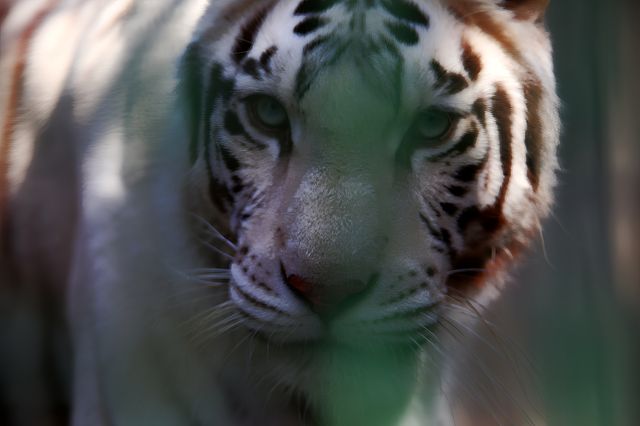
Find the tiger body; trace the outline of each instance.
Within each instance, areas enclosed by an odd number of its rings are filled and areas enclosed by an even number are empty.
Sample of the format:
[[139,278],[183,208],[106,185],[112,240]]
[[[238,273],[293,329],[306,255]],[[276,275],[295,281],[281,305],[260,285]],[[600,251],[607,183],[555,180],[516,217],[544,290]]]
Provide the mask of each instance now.
[[491,0],[307,0],[133,1],[17,1],[2,19],[1,97],[0,218],[2,229],[2,294],[26,300],[44,286],[71,331],[73,362],[73,425],[180,425],[425,424],[438,416],[431,400],[438,378],[431,360],[440,318],[455,316],[454,302],[463,297],[483,305],[497,296],[512,258],[537,232],[551,205],[559,125],[549,38],[540,22],[546,1],[502,2]]

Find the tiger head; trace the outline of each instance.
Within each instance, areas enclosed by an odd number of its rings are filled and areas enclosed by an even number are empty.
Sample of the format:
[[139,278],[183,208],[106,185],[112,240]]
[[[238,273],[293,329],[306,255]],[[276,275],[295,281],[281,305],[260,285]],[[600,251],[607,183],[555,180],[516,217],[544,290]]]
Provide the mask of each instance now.
[[271,341],[285,344],[317,341],[401,343],[416,339],[437,323],[442,307],[457,297],[484,300],[493,296],[506,265],[537,231],[550,206],[559,126],[549,39],[540,21],[547,1],[447,0],[231,0],[212,2],[184,58],[182,88],[187,100],[194,188],[203,196],[198,213],[236,242],[228,293],[247,327]]

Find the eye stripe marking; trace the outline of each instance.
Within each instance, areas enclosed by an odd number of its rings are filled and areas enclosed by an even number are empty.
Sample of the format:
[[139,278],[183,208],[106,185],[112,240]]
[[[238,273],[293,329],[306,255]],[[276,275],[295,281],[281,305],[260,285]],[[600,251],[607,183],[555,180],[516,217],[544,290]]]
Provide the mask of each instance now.
[[446,94],[451,95],[456,94],[467,88],[469,84],[463,75],[453,72],[447,71],[439,62],[434,59],[430,64],[436,80],[435,87],[438,88],[442,88]]
[[253,47],[256,35],[262,26],[272,8],[275,3],[271,3],[261,9],[243,26],[238,35],[231,53],[232,59],[238,64],[246,57]]
[[274,56],[277,52],[279,48],[275,45],[272,45],[260,55],[260,59],[259,60],[262,67],[267,74],[271,74],[271,62]]
[[445,152],[435,156],[428,159],[431,162],[436,162],[441,160],[447,157],[460,155],[464,153],[475,146],[477,140],[479,135],[477,128],[474,125],[469,131],[464,134],[461,138],[455,145]]
[[246,130],[236,113],[232,110],[228,110],[225,114],[224,119],[224,127],[226,131],[230,134],[234,136],[241,136],[246,140],[253,146],[258,149],[266,149],[267,146],[263,143],[252,138]]
[[476,81],[482,69],[482,62],[479,56],[474,52],[469,43],[465,40],[463,40],[462,45],[462,49],[463,53],[462,58],[463,65],[467,74],[472,81]]

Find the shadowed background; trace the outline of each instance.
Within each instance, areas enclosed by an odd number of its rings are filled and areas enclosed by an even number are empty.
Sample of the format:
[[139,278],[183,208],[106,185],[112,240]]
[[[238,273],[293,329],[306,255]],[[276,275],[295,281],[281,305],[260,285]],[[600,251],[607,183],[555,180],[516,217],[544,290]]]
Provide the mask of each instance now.
[[541,391],[541,404],[548,417],[548,424],[556,426],[628,426],[640,424],[640,278],[640,60],[640,2],[633,0],[552,0],[546,21],[554,39],[556,71],[562,105],[563,131],[560,150],[561,170],[553,216],[544,224],[544,243],[535,243],[532,258],[517,270],[511,287],[490,315],[502,332],[514,338],[530,356]]

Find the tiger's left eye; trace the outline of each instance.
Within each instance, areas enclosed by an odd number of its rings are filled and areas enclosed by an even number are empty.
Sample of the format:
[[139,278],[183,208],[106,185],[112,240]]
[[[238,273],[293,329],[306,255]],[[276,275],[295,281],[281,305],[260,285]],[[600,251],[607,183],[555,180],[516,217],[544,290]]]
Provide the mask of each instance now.
[[442,110],[434,109],[429,109],[418,116],[414,125],[415,136],[428,143],[437,143],[447,136],[451,130],[453,121],[450,113]]
[[247,100],[248,110],[251,119],[253,123],[264,131],[271,132],[276,132],[286,130],[289,125],[289,121],[287,112],[284,106],[277,100],[271,96],[261,95],[254,95]]

